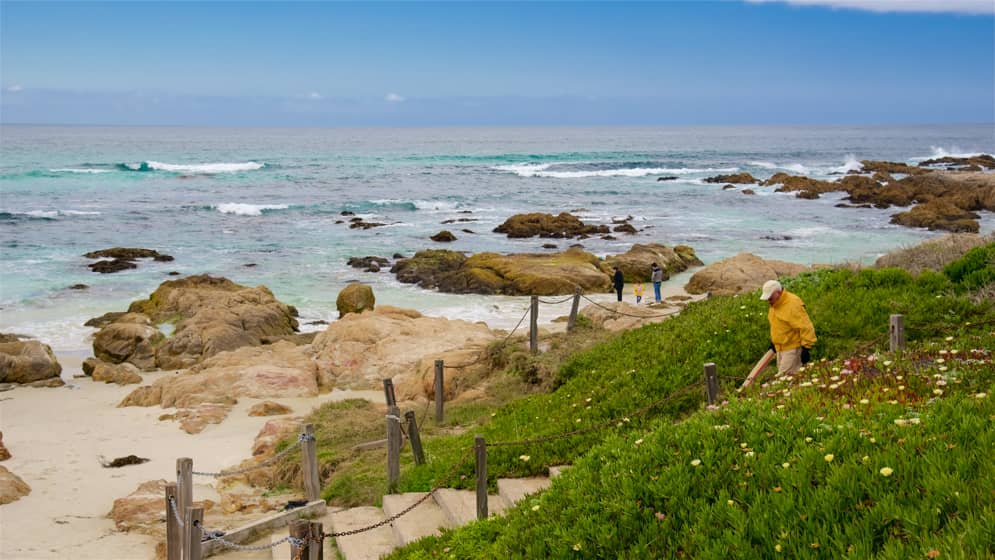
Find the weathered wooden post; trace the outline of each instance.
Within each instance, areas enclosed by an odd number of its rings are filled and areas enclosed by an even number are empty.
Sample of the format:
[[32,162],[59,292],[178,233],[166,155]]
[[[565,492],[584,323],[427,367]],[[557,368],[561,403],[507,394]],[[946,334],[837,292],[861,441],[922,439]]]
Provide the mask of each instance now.
[[308,560],[323,560],[323,538],[324,540],[323,523],[316,521],[312,521],[309,523],[311,543],[309,547],[309,556]]
[[309,502],[320,499],[320,494],[321,488],[317,461],[316,448],[315,428],[313,424],[306,424],[303,431],[304,439],[301,452],[302,462],[302,472],[304,483],[305,498]]
[[904,317],[900,314],[892,314],[890,317],[889,329],[890,337],[890,351],[893,352],[905,350],[906,344],[904,329]]
[[201,548],[201,544],[203,533],[202,522],[203,524],[203,508],[197,507],[187,507],[184,519],[185,539],[184,537],[185,560],[202,560]]
[[[183,519],[188,507],[192,506],[192,495],[193,487],[192,480],[193,462],[191,458],[178,458],[176,461],[177,489],[176,510],[178,515]],[[181,547],[180,560],[190,560],[187,554],[188,548],[186,545],[186,541],[188,533],[188,528],[185,524],[180,536]]]
[[538,296],[531,296],[530,309],[530,352],[535,355],[538,351]]
[[400,470],[400,463],[399,459],[401,446],[400,413],[398,406],[389,406],[387,417],[387,470],[388,492],[393,493],[396,489],[399,480]]
[[173,508],[177,507],[177,483],[167,483],[165,490],[166,522],[166,548],[167,560],[181,560],[181,544],[183,539],[178,521],[179,514],[179,510]]
[[383,384],[385,395],[385,402],[388,407],[396,405],[396,399],[392,379],[390,378],[383,379]]
[[486,456],[486,449],[485,438],[482,436],[475,436],[476,472],[477,476],[476,485],[476,505],[477,519],[486,519],[488,515],[487,473]]
[[425,460],[415,415],[414,411],[407,411],[404,415],[407,422],[408,429],[407,430],[408,437],[411,443],[413,453],[416,465],[421,465],[425,463]]
[[435,361],[435,380],[434,384],[435,392],[435,420],[436,424],[441,424],[444,420],[444,360],[439,359]]
[[291,560],[300,560],[305,558],[309,558],[310,550],[310,522],[302,519],[295,519],[289,526],[289,535],[295,539],[299,539],[301,544],[297,545],[292,539],[290,548],[291,554]]
[[572,331],[575,327],[577,318],[580,300],[582,290],[580,286],[576,286],[575,292],[572,303],[570,314],[568,318],[567,327],[568,332]]
[[704,366],[704,370],[706,385],[708,405],[714,405],[718,398],[719,388],[719,384],[717,374],[717,369],[715,363],[706,363]]

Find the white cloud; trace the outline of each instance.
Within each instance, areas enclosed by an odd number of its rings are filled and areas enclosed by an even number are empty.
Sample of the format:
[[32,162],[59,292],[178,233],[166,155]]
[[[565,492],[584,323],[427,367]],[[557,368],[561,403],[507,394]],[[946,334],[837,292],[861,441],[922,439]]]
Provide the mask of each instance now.
[[14,93],[19,92],[23,90],[23,86],[19,84],[8,86],[5,91]]
[[749,3],[768,3],[775,2],[803,6],[819,6],[843,9],[853,9],[877,12],[917,12],[974,14],[978,15],[995,14],[995,1],[991,0],[745,0]]
[[310,100],[319,100],[323,99],[323,97],[319,92],[313,91],[306,94],[305,97]]
[[393,103],[406,101],[404,97],[396,93],[388,93],[385,97],[385,101]]

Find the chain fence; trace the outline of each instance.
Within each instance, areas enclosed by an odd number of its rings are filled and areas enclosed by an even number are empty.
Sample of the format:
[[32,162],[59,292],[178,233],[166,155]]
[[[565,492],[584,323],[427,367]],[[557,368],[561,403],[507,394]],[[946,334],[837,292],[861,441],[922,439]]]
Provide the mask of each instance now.
[[192,475],[203,476],[207,476],[217,478],[246,473],[265,468],[275,463],[282,458],[307,441],[313,441],[315,436],[309,436],[301,432],[298,436],[296,443],[289,446],[280,452],[265,460],[255,465],[239,469],[234,469],[225,471],[213,472],[192,471]]

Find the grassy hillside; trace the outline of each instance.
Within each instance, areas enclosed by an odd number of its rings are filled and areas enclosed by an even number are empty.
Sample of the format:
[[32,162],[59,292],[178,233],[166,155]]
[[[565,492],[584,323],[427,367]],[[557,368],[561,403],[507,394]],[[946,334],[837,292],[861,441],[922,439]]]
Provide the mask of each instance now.
[[[771,380],[742,399],[733,398],[713,411],[703,407],[702,365],[714,361],[729,396],[768,345],[766,305],[755,296],[716,298],[693,304],[672,320],[625,333],[576,356],[560,368],[553,392],[521,398],[448,435],[428,424],[427,466],[403,465],[401,491],[427,490],[448,476],[467,455],[475,435],[484,435],[489,443],[551,439],[487,449],[489,479],[544,472],[549,464],[575,464],[553,488],[502,518],[477,523],[398,551],[393,557],[528,558],[773,557],[777,556],[910,558],[942,553],[944,558],[995,556],[995,474],[992,469],[995,369],[990,351],[995,346],[993,302],[964,281],[982,284],[992,259],[971,254],[954,263],[951,275],[927,271],[914,278],[903,270],[823,270],[784,282],[806,302],[820,339],[813,353],[816,364],[794,377]],[[334,501],[384,467],[360,461],[331,470],[325,496]],[[903,313],[911,349],[900,357],[886,355],[888,315]],[[472,460],[456,468],[451,485],[471,487],[474,478]]]

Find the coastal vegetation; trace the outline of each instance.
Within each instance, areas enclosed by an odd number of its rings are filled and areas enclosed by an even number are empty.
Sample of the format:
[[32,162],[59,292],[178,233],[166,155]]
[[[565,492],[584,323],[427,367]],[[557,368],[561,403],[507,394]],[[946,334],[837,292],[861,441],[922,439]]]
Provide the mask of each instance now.
[[[451,407],[445,423],[436,427],[426,414],[422,422],[427,464],[419,467],[403,456],[400,491],[425,491],[445,480],[450,487],[472,487],[475,473],[468,453],[477,434],[490,443],[530,441],[488,449],[488,480],[544,473],[550,465],[574,465],[549,489],[502,516],[453,530],[395,552],[392,558],[619,557],[882,557],[984,557],[994,554],[995,474],[990,458],[995,445],[995,363],[995,301],[990,297],[995,270],[995,243],[976,248],[943,269],[911,273],[898,268],[816,270],[783,281],[806,302],[820,339],[813,352],[814,362],[796,375],[776,377],[739,396],[734,389],[768,345],[765,305],[753,295],[712,298],[693,303],[672,320],[601,339],[546,369],[546,382],[529,384],[529,359],[504,360],[508,368],[486,380],[482,398]],[[385,487],[382,451],[353,451],[343,423],[359,424],[355,413],[339,414],[328,405],[309,419],[335,437],[317,439],[327,478],[323,495],[333,504],[377,503]],[[718,406],[705,407],[702,365],[716,363],[725,400]],[[908,350],[891,355],[888,351],[888,316],[904,314]],[[368,433],[352,439],[382,437],[382,420],[371,410]]]

